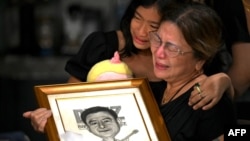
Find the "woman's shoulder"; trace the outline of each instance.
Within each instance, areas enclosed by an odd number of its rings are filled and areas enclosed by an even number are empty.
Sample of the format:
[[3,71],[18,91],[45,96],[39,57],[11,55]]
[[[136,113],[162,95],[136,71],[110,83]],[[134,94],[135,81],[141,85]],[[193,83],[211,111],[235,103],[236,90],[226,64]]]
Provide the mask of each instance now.
[[[109,42],[113,41],[112,42],[115,40],[118,40],[117,31],[113,30],[114,31],[106,31],[108,32],[101,31],[97,31],[93,32],[90,34],[89,35],[84,42],[88,41],[89,40],[94,40],[96,41],[96,43],[99,41],[107,41]],[[98,40],[98,41],[97,41],[95,40]]]
[[118,50],[118,38],[116,32],[117,31],[102,32],[104,31],[98,31],[91,33],[84,41],[80,49],[77,54],[71,57],[67,62],[65,68],[66,71],[77,78],[83,81],[85,81],[88,72],[94,64],[103,60],[112,58],[114,53],[114,52]]
[[125,46],[125,40],[123,34],[120,30],[114,30],[112,31],[106,31],[108,32],[101,31],[97,31],[90,34],[87,38],[85,42],[90,41],[96,43],[102,44],[104,43],[108,45],[110,46],[108,47],[115,47],[117,51],[118,50],[119,50]]
[[[100,55],[98,52],[102,54],[102,55],[109,54],[108,57],[111,55],[112,56],[115,51],[118,50],[118,37],[116,33],[116,31],[102,32],[104,31],[98,31],[91,33],[85,40],[83,43],[79,52],[83,52],[90,55],[97,54],[95,55]],[[106,59],[105,57],[104,59]]]
[[115,30],[111,30],[113,31],[95,31],[88,35],[91,36],[105,36],[103,37],[108,36],[113,36],[111,37],[117,36],[117,31]]

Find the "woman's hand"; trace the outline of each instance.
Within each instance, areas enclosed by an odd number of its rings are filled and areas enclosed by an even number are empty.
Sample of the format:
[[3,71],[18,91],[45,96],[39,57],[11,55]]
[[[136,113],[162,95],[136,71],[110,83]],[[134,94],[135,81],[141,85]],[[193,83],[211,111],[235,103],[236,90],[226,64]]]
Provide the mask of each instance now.
[[[48,118],[51,117],[52,113],[51,110],[49,110],[45,108],[39,108],[33,111],[28,111],[24,113],[23,112],[23,117],[27,118],[31,120],[31,125],[33,126],[34,130],[38,131],[39,132],[44,132],[44,131],[47,121]],[[81,82],[80,80],[75,77],[71,76],[68,81],[68,83],[72,83]]]
[[224,73],[219,73],[208,77],[208,78],[200,82],[201,95],[199,95],[197,89],[195,89],[193,90],[189,99],[189,106],[192,106],[194,110],[201,108],[204,110],[207,110],[211,108],[218,103],[218,102],[226,91],[232,99],[234,95],[234,90],[230,79],[229,76]]
[[45,108],[39,108],[33,111],[28,111],[24,113],[23,112],[23,117],[28,118],[31,120],[31,125],[33,126],[34,130],[38,131],[39,132],[44,132],[45,126],[47,122],[47,120],[50,116],[51,118],[52,113],[51,111]]

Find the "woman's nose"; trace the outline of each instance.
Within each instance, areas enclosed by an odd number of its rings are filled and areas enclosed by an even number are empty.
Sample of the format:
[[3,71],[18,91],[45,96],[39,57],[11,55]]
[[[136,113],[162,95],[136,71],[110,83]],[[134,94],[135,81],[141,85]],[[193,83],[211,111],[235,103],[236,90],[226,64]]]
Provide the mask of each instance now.
[[139,32],[140,36],[147,36],[148,31],[147,28],[146,24],[144,23],[142,23],[139,27]]
[[160,58],[164,58],[166,56],[165,49],[165,48],[163,44],[159,46],[156,50],[156,56]]

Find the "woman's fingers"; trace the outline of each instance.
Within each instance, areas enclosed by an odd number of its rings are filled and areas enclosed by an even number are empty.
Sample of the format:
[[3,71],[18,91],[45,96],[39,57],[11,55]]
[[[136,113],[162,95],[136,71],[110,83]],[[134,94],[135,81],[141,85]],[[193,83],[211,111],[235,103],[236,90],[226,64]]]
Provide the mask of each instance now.
[[52,113],[51,111],[46,109],[47,108],[39,108],[39,109],[32,111],[25,112],[23,115],[25,118],[30,118],[31,120],[31,125],[33,126],[34,130],[38,131],[39,132],[44,132],[44,131],[47,121],[48,118],[51,117]]

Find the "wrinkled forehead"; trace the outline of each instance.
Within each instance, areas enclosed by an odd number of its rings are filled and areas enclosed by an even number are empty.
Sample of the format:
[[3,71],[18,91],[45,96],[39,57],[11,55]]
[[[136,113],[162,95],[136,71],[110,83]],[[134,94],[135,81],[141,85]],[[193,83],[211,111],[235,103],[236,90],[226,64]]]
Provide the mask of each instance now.
[[158,28],[157,33],[164,42],[164,39],[171,40],[169,39],[174,40],[183,40],[184,38],[184,37],[180,29],[174,22],[169,21],[165,21],[161,23],[159,29]]
[[175,45],[180,47],[180,49],[184,49],[185,51],[185,49],[189,50],[188,49],[192,48],[187,42],[181,30],[176,23],[175,23],[171,21],[165,21],[163,22],[162,22],[158,30],[157,29],[157,33],[162,42],[168,42]]

